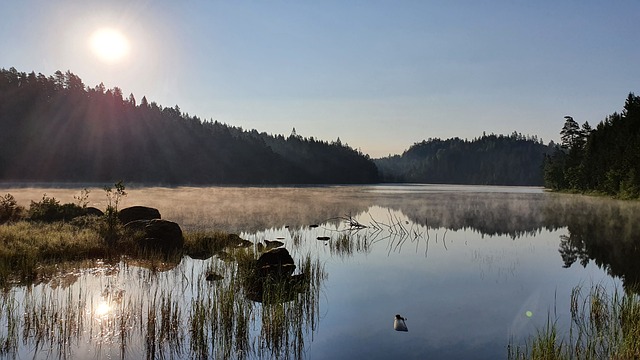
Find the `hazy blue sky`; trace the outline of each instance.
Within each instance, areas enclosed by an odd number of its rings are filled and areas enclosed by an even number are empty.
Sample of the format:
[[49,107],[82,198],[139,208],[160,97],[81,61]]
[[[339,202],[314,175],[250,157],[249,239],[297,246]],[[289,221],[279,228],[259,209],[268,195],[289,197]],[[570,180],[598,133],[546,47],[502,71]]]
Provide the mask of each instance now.
[[[374,157],[400,153],[415,142],[430,138],[474,138],[486,133],[508,134],[515,131],[557,141],[564,115],[571,115],[579,122],[597,123],[613,112],[621,110],[628,92],[640,93],[640,0],[603,1],[294,1],[99,1],[1,0],[0,5],[0,67],[50,75],[57,70],[71,70],[92,87],[102,82],[108,87],[116,86],[140,100],[143,96],[164,106],[180,105],[183,112],[249,129],[288,135],[294,126],[301,136],[342,141]],[[124,59],[106,64],[90,50],[90,34],[102,27],[116,28],[129,40],[130,50]]]

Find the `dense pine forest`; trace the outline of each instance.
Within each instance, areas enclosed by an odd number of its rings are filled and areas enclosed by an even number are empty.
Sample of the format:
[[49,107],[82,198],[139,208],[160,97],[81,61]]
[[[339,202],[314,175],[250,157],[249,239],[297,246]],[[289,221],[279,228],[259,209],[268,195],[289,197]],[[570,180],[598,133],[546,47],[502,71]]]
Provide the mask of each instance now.
[[401,155],[392,156],[375,160],[384,181],[397,182],[497,185],[543,185],[542,170],[544,155],[551,149],[535,136],[529,137],[515,132],[509,136],[490,134],[470,141],[457,138],[444,140],[438,139],[430,139],[413,145]]
[[594,130],[586,121],[581,127],[571,116],[566,116],[564,125],[560,132],[562,140],[553,153],[546,157],[544,171],[545,186],[555,190],[567,190],[581,192],[597,192],[621,198],[640,198],[640,97],[630,93],[627,98],[621,113],[614,113],[598,124]]
[[152,184],[314,184],[397,182],[501,185],[544,185],[550,189],[601,193],[624,198],[640,198],[640,98],[629,93],[622,112],[610,115],[593,130],[587,122],[581,126],[568,115],[561,131],[561,144],[545,144],[535,136],[525,136],[516,132],[508,136],[490,134],[469,141],[461,139],[429,139],[413,145],[402,154],[375,160],[339,141],[330,142],[299,136],[294,129],[290,135],[274,135],[198,118],[182,112],[178,106],[164,107],[143,97],[138,101],[132,93],[126,98],[118,87],[108,89],[102,84],[92,87],[86,86],[78,76],[69,71],[46,76],[40,73],[24,73],[13,69],[0,69],[0,182],[113,182],[119,180]]
[[18,72],[15,68],[0,70],[0,181],[85,182],[109,182],[118,181],[169,184],[200,184],[373,183],[379,180],[376,166],[369,157],[338,141],[330,142],[300,137],[294,130],[290,136],[276,136],[250,131],[213,121],[205,121],[182,112],[179,107],[164,107],[148,100],[144,97],[138,101],[132,94],[125,98],[119,88],[106,89],[104,84],[89,88],[75,73],[58,71],[49,77],[42,74]]

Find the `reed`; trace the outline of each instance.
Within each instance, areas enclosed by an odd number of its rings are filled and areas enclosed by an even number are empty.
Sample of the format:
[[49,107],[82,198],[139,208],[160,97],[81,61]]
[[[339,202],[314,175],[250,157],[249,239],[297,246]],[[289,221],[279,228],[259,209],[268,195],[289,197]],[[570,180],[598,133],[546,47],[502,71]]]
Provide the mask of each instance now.
[[18,345],[20,318],[18,311],[18,305],[16,301],[14,292],[10,292],[8,293],[3,293],[3,295],[0,299],[0,324],[1,328],[6,329],[6,334],[0,334],[0,355],[14,355],[11,357],[15,357],[15,353],[17,349]]
[[371,240],[369,240],[369,232],[364,233],[341,233],[328,241],[328,244],[331,255],[337,256],[341,258],[346,258],[354,256],[357,253],[370,253],[371,249]]
[[628,290],[623,293],[615,289],[610,293],[601,285],[593,285],[589,290],[588,294],[584,295],[581,287],[574,288],[571,294],[570,302],[571,324],[568,337],[561,336],[555,322],[548,321],[546,326],[534,336],[523,346],[514,346],[510,344],[508,354],[510,359],[635,359],[640,358],[640,298],[638,294]]
[[[303,281],[294,286],[276,281],[267,284],[263,302],[255,302],[247,296],[247,265],[255,260],[258,255],[252,248],[231,248],[226,262],[215,257],[205,260],[195,260],[184,258],[167,271],[160,266],[163,259],[153,260],[151,264],[125,258],[111,265],[98,262],[87,263],[85,269],[80,265],[62,279],[11,287],[0,293],[0,357],[29,357],[36,353],[45,353],[54,358],[73,358],[85,356],[79,349],[89,347],[97,357],[195,358],[239,358],[266,357],[285,358],[302,357],[306,336],[315,330],[318,322],[320,289],[326,277],[323,265],[309,255],[303,256],[296,266]],[[206,282],[205,275],[211,272],[219,273],[220,279]]]

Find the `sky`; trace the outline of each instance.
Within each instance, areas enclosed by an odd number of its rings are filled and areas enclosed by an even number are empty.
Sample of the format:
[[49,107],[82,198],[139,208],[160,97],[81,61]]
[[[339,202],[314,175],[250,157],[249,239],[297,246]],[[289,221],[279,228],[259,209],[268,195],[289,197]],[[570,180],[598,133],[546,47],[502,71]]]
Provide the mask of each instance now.
[[[477,138],[485,134],[510,134],[516,132],[558,142],[565,114],[582,123],[587,121],[593,126],[614,112],[620,112],[630,91],[640,95],[640,1],[543,0],[451,1],[321,1],[293,0],[253,1],[140,0],[136,1],[4,0],[0,2],[0,68],[51,75],[57,70],[70,71],[79,76],[87,86],[121,87],[125,97],[132,92],[139,103],[142,96],[165,107],[178,105],[183,112],[198,117],[271,134],[289,135],[294,127],[300,136],[345,143],[375,158],[403,152],[414,143],[431,138]],[[119,33],[125,40],[105,50],[115,56],[101,55],[91,40],[97,30],[107,28]]]

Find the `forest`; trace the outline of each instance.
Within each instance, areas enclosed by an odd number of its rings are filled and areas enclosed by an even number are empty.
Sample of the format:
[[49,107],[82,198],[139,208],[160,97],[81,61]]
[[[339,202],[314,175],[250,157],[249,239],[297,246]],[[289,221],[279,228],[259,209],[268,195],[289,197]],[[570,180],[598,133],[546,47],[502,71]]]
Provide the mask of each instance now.
[[119,181],[166,185],[243,184],[358,184],[384,182],[497,185],[542,185],[554,190],[602,193],[623,198],[640,198],[640,98],[631,93],[627,98],[622,112],[610,115],[593,130],[587,122],[581,126],[569,115],[561,131],[561,144],[545,144],[535,136],[526,136],[516,132],[509,135],[485,134],[472,140],[456,138],[444,140],[431,138],[414,144],[402,154],[375,159],[337,140],[331,142],[299,136],[293,128],[291,135],[273,135],[200,118],[182,112],[178,105],[165,107],[143,97],[138,102],[133,94],[125,97],[119,87],[107,89],[102,83],[94,87],[86,86],[80,77],[69,71],[58,71],[49,76],[34,72],[26,73],[12,69],[0,69],[0,182],[112,182]]
[[397,155],[374,160],[380,171],[382,180],[388,182],[400,182],[452,184],[501,185],[543,185],[542,171],[544,155],[552,149],[535,136],[526,136],[515,132],[510,135],[485,135],[470,141],[457,138],[444,140],[438,139],[429,139],[413,145],[401,155]]
[[565,116],[565,122],[560,132],[561,138],[561,144],[555,146],[553,153],[545,157],[544,168],[544,174],[545,186],[553,190],[570,191],[585,193],[600,193],[624,199],[640,198],[640,97],[630,93],[626,99],[621,113],[615,112],[599,123],[594,130],[586,121],[582,126],[570,116]]
[[330,142],[301,137],[293,131],[288,137],[245,130],[215,121],[208,121],[182,112],[178,106],[164,107],[143,97],[139,102],[132,94],[124,98],[121,88],[106,89],[102,83],[94,87],[85,86],[81,78],[69,71],[47,76],[34,72],[26,73],[12,69],[0,69],[0,181],[59,182],[112,182],[120,180],[150,184],[300,184],[374,183],[379,181],[377,167],[368,156],[338,141]]

